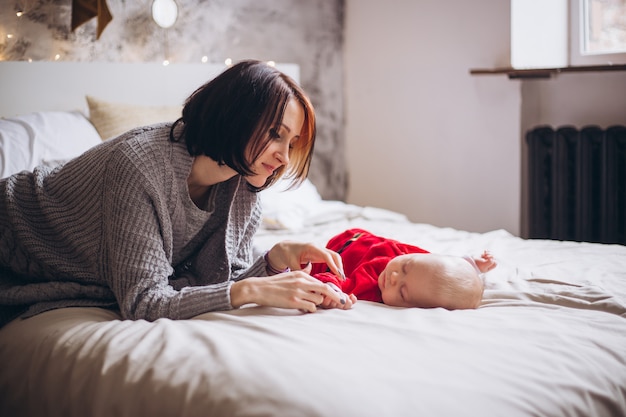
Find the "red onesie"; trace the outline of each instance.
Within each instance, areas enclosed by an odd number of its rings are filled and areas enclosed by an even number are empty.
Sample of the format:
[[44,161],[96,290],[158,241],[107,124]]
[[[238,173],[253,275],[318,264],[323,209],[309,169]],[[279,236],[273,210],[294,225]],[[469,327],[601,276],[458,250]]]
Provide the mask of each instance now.
[[346,280],[342,281],[330,271],[325,264],[313,264],[311,275],[324,282],[329,282],[338,286],[345,294],[354,294],[357,299],[378,302],[382,302],[381,292],[378,286],[378,277],[390,260],[400,255],[414,253],[429,253],[426,250],[390,239],[380,237],[361,229],[350,229],[330,239],[326,247],[340,253],[343,263]]

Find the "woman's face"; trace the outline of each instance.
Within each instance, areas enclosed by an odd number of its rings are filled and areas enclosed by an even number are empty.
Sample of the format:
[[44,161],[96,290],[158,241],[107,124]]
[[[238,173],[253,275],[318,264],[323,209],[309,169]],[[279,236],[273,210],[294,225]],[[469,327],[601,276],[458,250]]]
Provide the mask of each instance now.
[[252,167],[254,174],[245,177],[248,183],[253,186],[258,188],[263,186],[276,169],[289,164],[289,156],[290,150],[296,140],[300,139],[300,133],[302,129],[304,121],[304,109],[302,105],[294,99],[290,99],[287,104],[281,125],[276,129],[272,128],[268,133],[272,138],[268,146],[258,158],[253,162]]

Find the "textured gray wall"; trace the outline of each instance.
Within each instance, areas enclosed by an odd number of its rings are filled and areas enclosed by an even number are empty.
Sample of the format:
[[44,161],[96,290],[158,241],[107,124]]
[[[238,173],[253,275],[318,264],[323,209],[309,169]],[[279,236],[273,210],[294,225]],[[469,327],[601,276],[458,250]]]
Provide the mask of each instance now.
[[[177,0],[180,12],[176,25],[166,30],[159,27],[151,20],[151,0],[107,0],[113,19],[96,41],[96,20],[92,19],[72,33],[70,29],[71,0],[0,0],[0,60],[54,60],[57,53],[62,61],[160,62],[167,56],[171,62],[199,62],[204,55],[211,62],[223,62],[227,57],[235,61],[248,58],[300,64],[301,83],[310,96],[316,108],[318,119],[318,138],[310,178],[326,199],[344,199],[347,185],[344,144],[343,63],[343,44],[344,0]],[[15,15],[19,9],[26,13],[20,19]]]

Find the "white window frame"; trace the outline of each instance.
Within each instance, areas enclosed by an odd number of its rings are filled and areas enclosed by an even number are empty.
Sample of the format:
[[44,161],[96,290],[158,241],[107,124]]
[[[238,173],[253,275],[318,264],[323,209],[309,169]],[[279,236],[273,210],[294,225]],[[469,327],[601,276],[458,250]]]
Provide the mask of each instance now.
[[586,22],[585,6],[588,0],[570,0],[570,46],[569,61],[571,66],[607,65],[618,64],[626,64],[626,52],[614,53],[584,53],[581,47],[584,41]]

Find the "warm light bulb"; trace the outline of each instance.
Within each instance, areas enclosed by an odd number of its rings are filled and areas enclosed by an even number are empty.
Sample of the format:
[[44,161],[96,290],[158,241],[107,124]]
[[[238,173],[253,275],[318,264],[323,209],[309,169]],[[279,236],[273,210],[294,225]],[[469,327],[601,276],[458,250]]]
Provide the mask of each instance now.
[[227,58],[225,61],[225,63],[227,66],[231,66],[232,64],[232,60],[231,58]]
[[56,54],[54,58],[55,61],[60,59],[61,55],[60,54]]
[[5,36],[9,39],[12,39],[13,38],[13,34],[8,34]]
[[21,11],[17,11],[16,14],[17,17],[21,17],[23,14],[23,12]]
[[267,60],[267,65],[271,67],[275,67],[276,64],[275,61],[270,61],[272,60],[268,61]]

